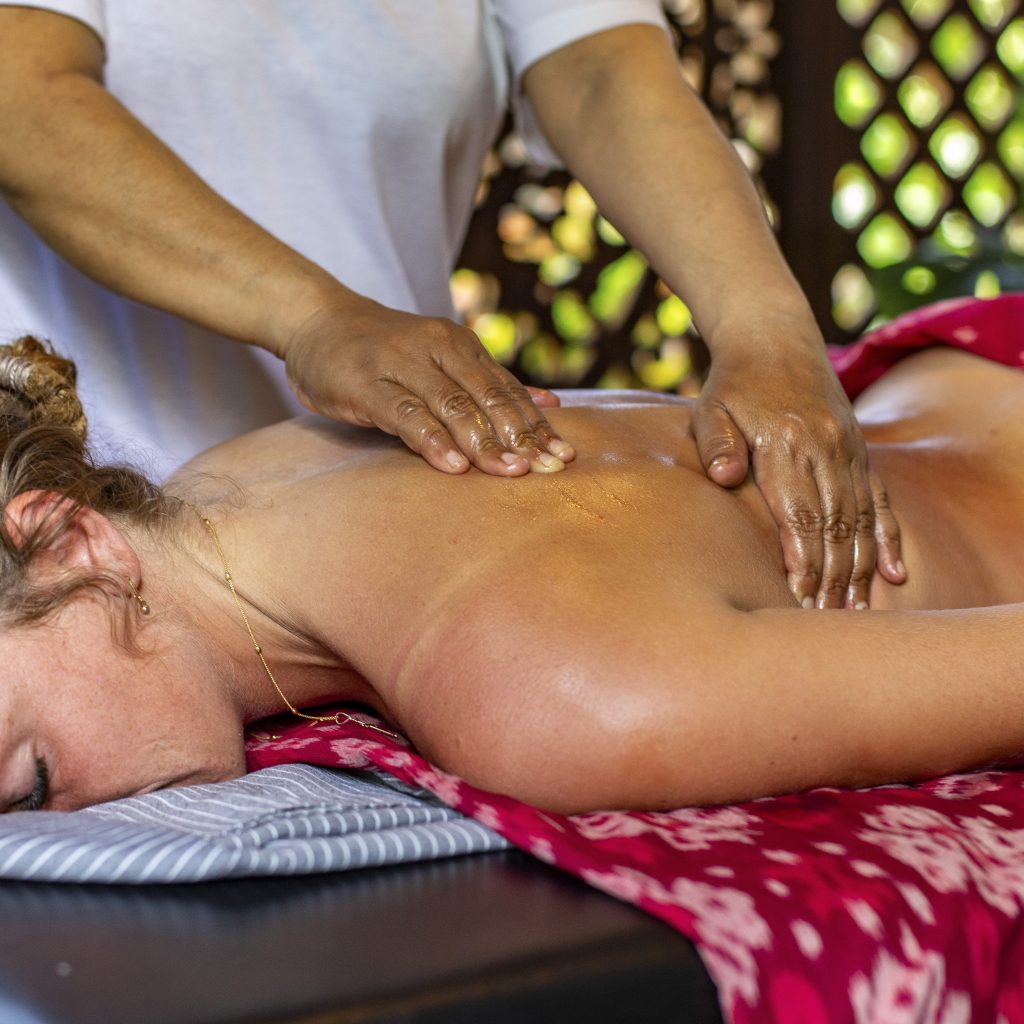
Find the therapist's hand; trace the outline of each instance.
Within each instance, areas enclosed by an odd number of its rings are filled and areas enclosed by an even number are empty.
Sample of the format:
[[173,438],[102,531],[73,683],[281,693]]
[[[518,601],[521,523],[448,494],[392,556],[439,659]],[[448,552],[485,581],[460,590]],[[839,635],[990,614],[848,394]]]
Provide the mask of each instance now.
[[849,403],[828,362],[820,337],[794,342],[731,346],[719,343],[707,380],[695,407],[692,428],[708,478],[728,488],[743,482],[749,467],[778,525],[790,590],[806,608],[867,607],[869,586],[876,568],[888,582],[899,584],[907,577],[900,558],[899,530],[882,484],[869,467],[865,445]]
[[472,330],[446,319],[403,313],[358,296],[316,309],[291,335],[284,353],[289,382],[302,404],[323,415],[357,425],[378,428],[396,436],[437,470],[458,474],[472,467],[504,478],[560,470],[576,456],[571,446],[559,437],[537,407],[558,405],[556,396],[540,389],[527,389],[489,355]]

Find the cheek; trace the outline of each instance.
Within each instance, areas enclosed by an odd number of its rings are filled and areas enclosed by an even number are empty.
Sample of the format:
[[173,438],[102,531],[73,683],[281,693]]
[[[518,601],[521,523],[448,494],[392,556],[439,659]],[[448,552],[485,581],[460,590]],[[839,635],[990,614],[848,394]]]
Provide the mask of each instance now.
[[83,723],[56,739],[51,760],[52,806],[56,809],[74,809],[134,794],[160,781],[170,753],[163,739],[120,727],[115,723],[106,724],[94,720],[88,724],[94,728],[85,728]]
[[245,773],[243,740],[235,722],[198,719],[144,704],[132,710],[96,706],[66,718],[61,736],[55,738],[52,762],[54,788],[52,806],[58,809],[81,807],[168,786],[225,780]]

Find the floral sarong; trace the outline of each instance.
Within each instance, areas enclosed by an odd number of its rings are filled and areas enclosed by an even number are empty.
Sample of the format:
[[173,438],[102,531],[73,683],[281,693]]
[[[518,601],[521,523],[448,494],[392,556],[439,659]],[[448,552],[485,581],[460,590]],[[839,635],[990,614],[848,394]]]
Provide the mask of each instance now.
[[357,726],[280,719],[252,730],[247,749],[250,770],[296,761],[350,769],[378,768],[435,794],[447,804],[495,830],[524,851],[666,921],[693,941],[717,987],[724,1018],[737,1024],[840,1024],[849,1020],[877,1024],[1020,1024],[1024,1017],[1024,772],[987,772],[947,777],[923,784],[852,791],[827,788],[722,807],[664,812],[607,812],[565,816],[539,810],[508,797],[485,792],[433,767],[406,746]]
[[830,348],[830,358],[848,396],[853,399],[901,359],[927,347],[943,345],[959,348],[990,360],[1019,369],[1024,368],[1024,294],[1013,293],[990,299],[960,298],[936,303],[911,312],[868,334],[850,346]]

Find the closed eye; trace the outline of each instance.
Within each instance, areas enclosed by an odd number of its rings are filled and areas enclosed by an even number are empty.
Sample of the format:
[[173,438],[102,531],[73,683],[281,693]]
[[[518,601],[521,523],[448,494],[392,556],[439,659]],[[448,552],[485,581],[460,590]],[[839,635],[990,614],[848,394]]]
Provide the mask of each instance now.
[[36,777],[35,784],[31,793],[11,804],[7,809],[10,812],[38,810],[45,805],[49,795],[49,773],[47,764],[42,758],[36,757]]

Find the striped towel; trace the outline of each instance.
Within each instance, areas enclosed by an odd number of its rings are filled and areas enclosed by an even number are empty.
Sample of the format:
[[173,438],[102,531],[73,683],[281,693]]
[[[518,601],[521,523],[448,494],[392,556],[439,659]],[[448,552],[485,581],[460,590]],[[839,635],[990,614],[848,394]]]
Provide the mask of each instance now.
[[509,843],[488,828],[445,806],[431,794],[362,772],[347,772],[291,763],[258,771],[233,781],[166,790],[67,813],[38,811],[14,813],[0,817],[0,879],[106,883],[182,883],[230,877],[311,874],[426,860],[508,848]]

